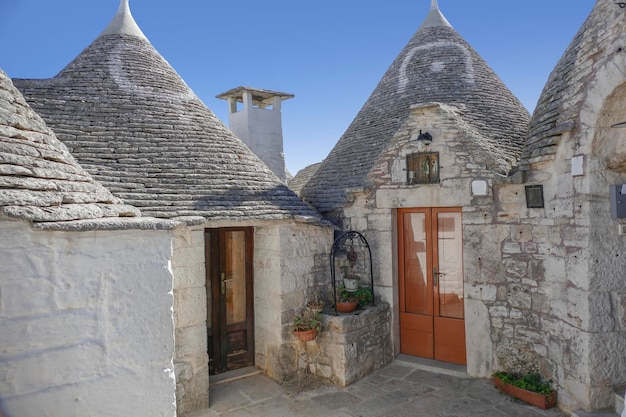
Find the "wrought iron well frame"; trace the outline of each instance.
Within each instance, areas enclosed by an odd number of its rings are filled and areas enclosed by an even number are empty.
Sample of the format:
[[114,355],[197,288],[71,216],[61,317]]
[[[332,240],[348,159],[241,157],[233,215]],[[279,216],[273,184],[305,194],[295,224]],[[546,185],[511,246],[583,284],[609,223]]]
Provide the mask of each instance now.
[[373,277],[372,255],[370,246],[366,238],[361,233],[351,230],[341,233],[335,240],[331,248],[330,255],[330,261],[331,275],[333,294],[333,300],[335,315],[338,315],[336,303],[337,297],[336,272],[335,269],[335,260],[340,250],[348,240],[353,241],[358,238],[364,245],[367,250],[369,258],[370,288],[372,295],[372,305],[376,306],[375,299]]

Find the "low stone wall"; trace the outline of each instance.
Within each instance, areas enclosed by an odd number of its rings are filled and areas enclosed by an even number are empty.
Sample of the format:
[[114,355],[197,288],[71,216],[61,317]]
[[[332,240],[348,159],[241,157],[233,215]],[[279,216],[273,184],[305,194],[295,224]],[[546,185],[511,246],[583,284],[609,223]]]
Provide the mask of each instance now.
[[307,342],[295,341],[298,358],[298,367],[302,370],[308,366],[308,371],[313,374],[328,379],[338,386],[346,386],[366,375],[389,364],[394,359],[391,337],[391,315],[389,303],[381,303],[376,306],[370,306],[361,311],[350,314],[342,314],[338,316],[323,314],[323,329],[315,341]]

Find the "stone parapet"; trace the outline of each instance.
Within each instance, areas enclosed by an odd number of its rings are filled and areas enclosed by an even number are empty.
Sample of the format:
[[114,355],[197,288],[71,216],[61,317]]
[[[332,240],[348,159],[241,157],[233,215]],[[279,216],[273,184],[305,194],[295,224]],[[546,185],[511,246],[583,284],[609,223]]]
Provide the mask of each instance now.
[[327,379],[340,386],[347,386],[362,377],[390,363],[394,359],[391,337],[391,311],[388,303],[380,303],[353,314],[329,315],[323,315],[323,330],[315,341],[308,342],[294,341],[299,359],[299,368],[308,368],[308,372]]

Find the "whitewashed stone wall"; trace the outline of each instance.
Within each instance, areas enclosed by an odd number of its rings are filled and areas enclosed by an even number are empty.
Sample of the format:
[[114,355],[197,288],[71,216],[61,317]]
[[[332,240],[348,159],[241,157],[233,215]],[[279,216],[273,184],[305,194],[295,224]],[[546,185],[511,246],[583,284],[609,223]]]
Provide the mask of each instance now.
[[193,411],[209,408],[209,378],[207,340],[207,306],[204,231],[204,227],[187,227],[177,229],[174,239],[172,266],[174,281],[175,364],[176,376],[176,393],[178,408],[178,415],[183,416]]
[[25,222],[0,219],[0,345],[0,403],[6,416],[155,416],[172,417],[176,415],[174,374],[172,361],[174,350],[172,312],[171,231],[137,230],[70,232],[34,230]]

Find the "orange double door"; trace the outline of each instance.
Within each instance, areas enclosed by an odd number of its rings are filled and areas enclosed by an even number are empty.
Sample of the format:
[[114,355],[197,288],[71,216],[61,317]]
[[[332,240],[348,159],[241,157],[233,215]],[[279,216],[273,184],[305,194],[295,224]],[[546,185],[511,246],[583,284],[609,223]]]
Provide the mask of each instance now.
[[419,209],[398,209],[398,231],[400,327],[400,348],[402,353],[411,355],[460,364],[466,364],[464,309],[462,221],[461,208],[419,208]]

